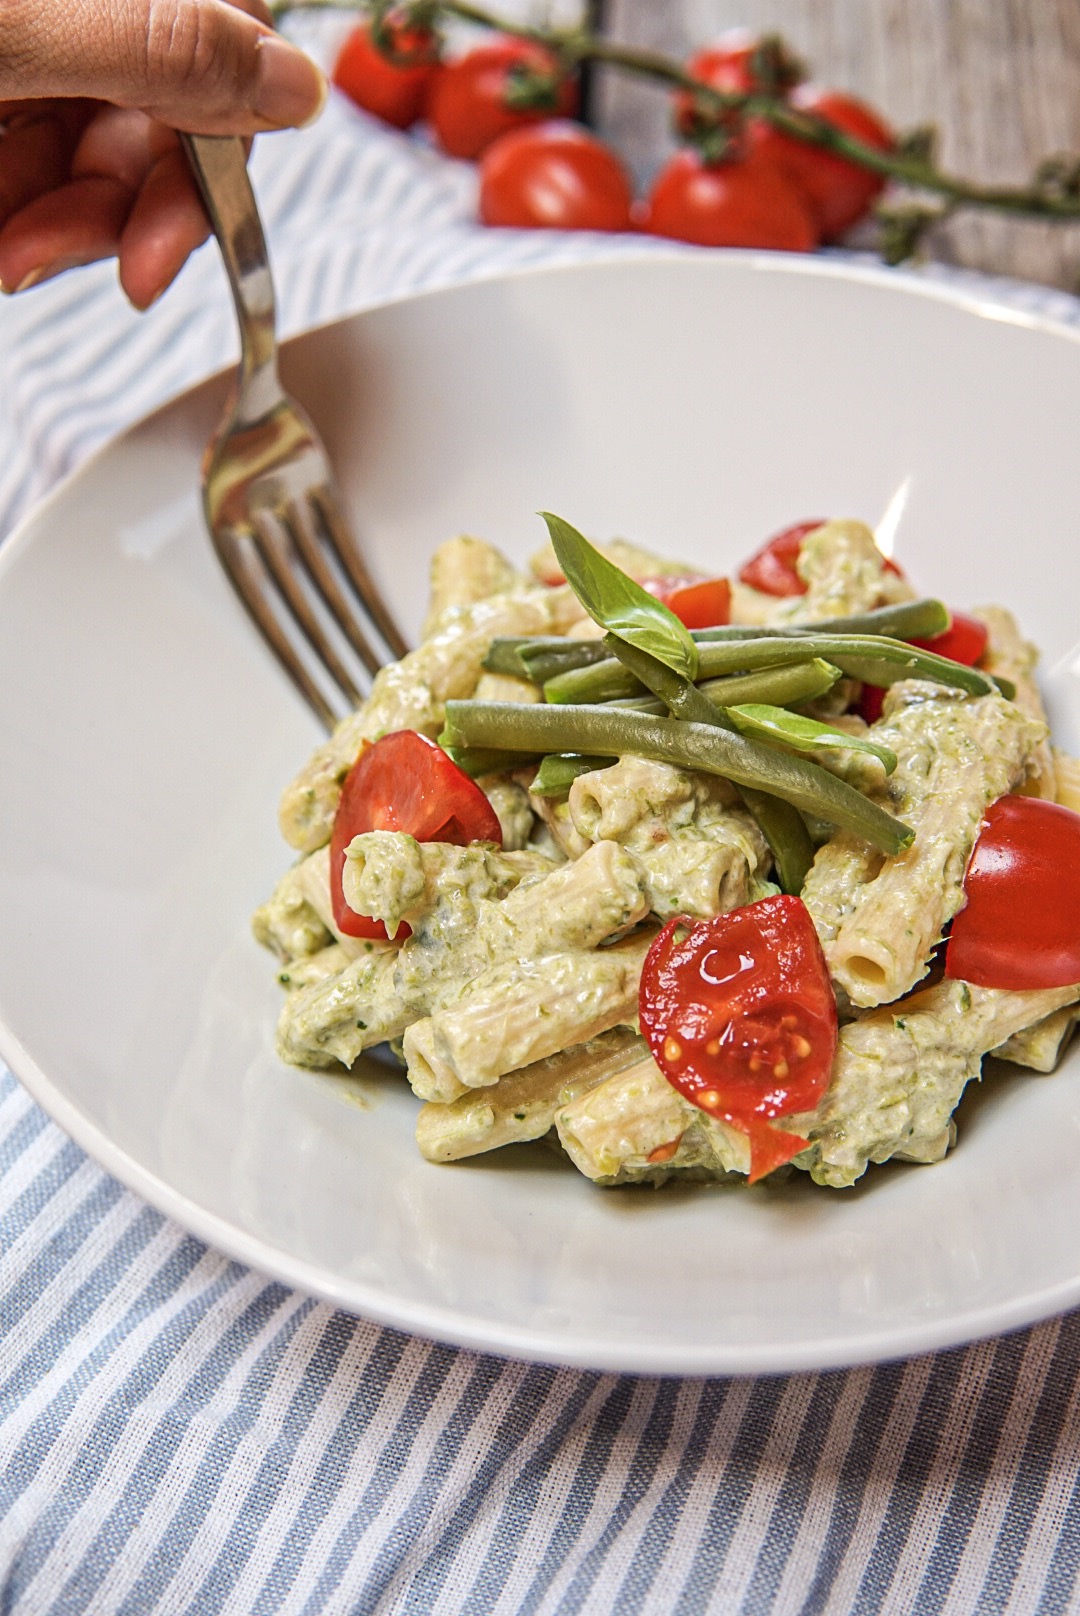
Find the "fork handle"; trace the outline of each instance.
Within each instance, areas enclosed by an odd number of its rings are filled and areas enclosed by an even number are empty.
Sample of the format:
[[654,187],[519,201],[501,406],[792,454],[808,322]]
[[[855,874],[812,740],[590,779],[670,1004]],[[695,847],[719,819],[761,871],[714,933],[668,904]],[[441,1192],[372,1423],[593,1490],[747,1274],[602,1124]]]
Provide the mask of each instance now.
[[239,137],[180,134],[181,142],[207,209],[220,248],[237,313],[241,344],[241,386],[252,383],[260,372],[276,385],[275,299],[264,234],[248,172],[243,144]]

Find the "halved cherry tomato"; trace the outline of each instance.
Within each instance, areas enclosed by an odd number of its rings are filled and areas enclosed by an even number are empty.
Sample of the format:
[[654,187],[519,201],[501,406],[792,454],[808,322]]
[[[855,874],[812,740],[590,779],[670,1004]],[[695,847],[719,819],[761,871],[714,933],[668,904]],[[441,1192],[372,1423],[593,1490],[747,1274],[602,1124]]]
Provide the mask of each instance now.
[[768,1126],[772,1119],[815,1107],[828,1085],[837,1042],[837,1012],[829,975],[813,923],[801,899],[782,894],[703,921],[673,920],[661,931],[645,958],[639,996],[640,1024],[654,1058],[668,1080],[688,1101],[748,1135],[751,1149],[750,1180],[756,1180],[807,1147],[806,1139]]
[[[952,612],[950,627],[940,634],[929,639],[913,640],[911,644],[968,666],[974,666],[980,661],[988,642],[988,630],[980,620],[959,612]],[[881,716],[885,691],[878,687],[864,684],[858,703],[859,714],[868,725],[877,722]]]
[[[795,184],[810,208],[821,240],[834,242],[864,215],[885,186],[885,177],[858,164],[785,133],[762,121],[754,121],[750,131],[752,149],[761,157],[773,162]],[[794,109],[816,116],[840,131],[880,151],[890,151],[896,143],[892,131],[874,110],[851,95],[810,84],[798,85],[789,98]]]
[[[685,64],[685,70],[694,79],[709,87],[723,92],[740,93],[786,91],[795,85],[803,75],[801,66],[780,40],[760,35],[746,28],[736,27],[724,32],[713,42],[694,53]],[[692,91],[679,90],[672,101],[676,132],[683,138],[691,138],[710,128],[732,121],[725,112],[713,113],[696,101]]]
[[[428,95],[428,115],[437,144],[447,155],[467,159],[476,159],[499,136],[512,129],[557,117],[571,117],[577,108],[577,86],[552,53],[540,45],[518,38],[495,36],[439,68]],[[515,104],[515,85],[536,92],[527,104]]]
[[694,574],[645,578],[641,585],[660,600],[690,629],[711,627],[728,623],[730,616],[731,589],[727,577],[705,577]]
[[499,136],[483,153],[480,164],[479,215],[483,224],[505,227],[625,231],[631,228],[632,187],[628,174],[616,153],[581,126],[565,119],[509,131]]
[[767,541],[739,570],[738,577],[742,583],[759,591],[778,597],[794,596],[805,593],[808,587],[796,570],[797,559],[804,537],[823,524],[824,519],[802,521],[783,529]]
[[1080,982],[1080,814],[1039,798],[1010,795],[1000,798],[987,811],[964,878],[965,906],[954,918],[946,951],[945,976],[988,987],[1027,990],[1070,986]]
[[743,247],[808,252],[817,245],[817,234],[809,209],[798,191],[771,162],[759,160],[753,152],[708,163],[697,151],[688,149],[677,152],[658,173],[643,210],[642,227],[653,234],[707,246]]
[[950,627],[940,634],[929,639],[913,640],[913,644],[919,647],[968,666],[974,666],[979,662],[987,647],[989,636],[987,628],[980,620],[960,612],[952,612]]
[[341,883],[346,850],[355,835],[374,830],[402,831],[421,841],[442,841],[464,846],[473,841],[492,841],[501,845],[501,828],[492,806],[482,791],[435,742],[411,729],[389,733],[363,749],[345,779],[334,822],[330,846],[330,881],[334,923],[343,934],[360,937],[387,937],[383,922],[357,914],[345,901]]
[[427,92],[437,67],[437,47],[435,37],[430,30],[416,28],[395,20],[392,15],[387,20],[391,42],[396,54],[413,59],[408,65],[394,61],[380,50],[372,37],[370,23],[361,23],[346,36],[332,71],[332,81],[357,105],[395,127],[405,130],[422,116]]

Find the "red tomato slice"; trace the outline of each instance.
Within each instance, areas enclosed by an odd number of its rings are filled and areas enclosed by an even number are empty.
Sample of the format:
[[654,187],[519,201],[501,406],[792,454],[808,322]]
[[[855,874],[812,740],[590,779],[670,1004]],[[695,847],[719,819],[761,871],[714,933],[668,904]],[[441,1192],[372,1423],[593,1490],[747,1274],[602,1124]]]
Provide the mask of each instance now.
[[[974,666],[980,661],[988,642],[988,630],[980,620],[959,612],[952,612],[950,627],[940,634],[929,639],[913,640],[911,644],[968,666]],[[860,716],[869,724],[875,723],[881,716],[885,691],[878,687],[864,684],[858,706]]]
[[954,919],[946,954],[945,976],[988,987],[1024,990],[1063,987],[1080,982],[1080,814],[1039,798],[1007,795],[988,809],[965,876],[966,905]]
[[780,597],[798,595],[806,592],[807,586],[799,576],[795,566],[804,537],[823,524],[824,519],[802,521],[780,531],[767,541],[739,571],[738,576],[741,582],[764,593]]
[[815,928],[801,899],[783,894],[697,923],[676,918],[663,929],[645,957],[638,1005],[641,1027],[660,1070],[685,1099],[749,1136],[752,1182],[806,1148],[807,1140],[768,1126],[772,1119],[815,1107],[828,1086],[837,1042],[837,1006]]
[[330,876],[334,923],[344,935],[373,938],[388,936],[383,922],[356,913],[345,901],[341,882],[346,850],[355,835],[374,830],[402,831],[421,841],[442,841],[464,846],[473,841],[491,841],[501,845],[501,828],[492,806],[482,791],[435,742],[410,729],[387,734],[363,749],[345,779],[330,842]]
[[989,636],[986,625],[979,620],[964,613],[952,612],[950,627],[940,634],[929,639],[912,641],[914,645],[968,666],[974,666],[979,662],[987,647]]
[[642,580],[642,586],[665,604],[689,630],[727,624],[730,618],[730,583],[726,577],[703,577],[699,575],[669,575]]

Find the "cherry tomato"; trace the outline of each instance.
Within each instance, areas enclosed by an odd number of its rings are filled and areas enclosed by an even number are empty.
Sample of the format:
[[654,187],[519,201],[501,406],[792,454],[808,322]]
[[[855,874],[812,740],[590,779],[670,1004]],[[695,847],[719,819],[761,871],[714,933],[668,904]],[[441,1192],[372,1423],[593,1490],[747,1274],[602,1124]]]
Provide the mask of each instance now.
[[[981,621],[960,612],[952,612],[950,627],[939,635],[928,639],[914,639],[911,644],[968,666],[974,666],[980,661],[988,642],[988,631]],[[878,687],[864,684],[858,703],[859,715],[869,724],[875,723],[881,716],[885,691]]]
[[631,227],[632,182],[615,153],[581,126],[568,121],[554,121],[503,133],[483,153],[480,165],[479,215],[483,223],[494,226],[625,231]]
[[[555,57],[545,47],[520,39],[496,35],[455,60],[439,67],[428,96],[428,115],[437,144],[449,156],[475,160],[499,136],[512,129],[541,122],[554,116],[571,117],[577,108],[576,82],[566,74]],[[542,87],[535,104],[515,105],[515,87],[533,80]]]
[[[755,121],[751,130],[752,149],[761,157],[772,162],[796,185],[813,215],[821,240],[835,241],[865,214],[886,183],[884,177],[851,161],[792,137],[761,121]],[[789,98],[794,109],[819,117],[837,129],[877,149],[888,152],[895,144],[894,134],[874,110],[850,95],[813,85],[799,85]]]
[[[685,64],[685,71],[697,81],[719,91],[740,94],[763,90],[785,91],[795,85],[803,74],[800,65],[777,38],[764,37],[746,28],[734,28],[724,32],[711,44],[697,51]],[[732,121],[730,113],[714,112],[696,101],[692,91],[679,90],[673,100],[674,123],[678,135],[687,138]]]
[[688,149],[676,153],[661,170],[654,183],[644,211],[644,228],[650,233],[707,246],[751,247],[806,252],[817,246],[817,233],[808,207],[797,190],[772,162],[759,160],[754,153],[707,163],[698,152]]
[[427,92],[437,67],[436,37],[429,31],[396,23],[391,16],[388,20],[391,42],[396,54],[416,59],[411,66],[396,62],[381,51],[372,38],[370,24],[363,23],[353,29],[345,39],[332,71],[332,80],[355,104],[397,128],[408,128],[422,116]]
[[929,639],[913,640],[913,644],[919,647],[968,666],[975,666],[980,660],[986,649],[989,637],[987,628],[980,620],[960,612],[952,612],[950,627],[940,634]]
[[823,525],[824,519],[798,522],[774,535],[739,570],[738,577],[743,584],[779,598],[806,593],[807,586],[797,572],[796,564],[803,540],[811,532]]
[[782,894],[703,921],[673,920],[662,930],[647,954],[641,977],[639,1012],[642,1031],[659,1068],[685,1099],[749,1136],[752,1182],[806,1148],[806,1139],[769,1127],[771,1119],[816,1107],[828,1084],[837,1042],[837,1012],[829,975],[813,923],[801,899]]
[[345,936],[387,937],[383,922],[357,914],[345,901],[341,882],[346,850],[355,835],[374,830],[402,831],[421,841],[442,841],[464,846],[473,841],[502,842],[500,824],[486,796],[435,742],[411,729],[389,733],[363,749],[345,779],[334,822],[330,846],[330,878],[334,923]]
[[989,987],[1028,990],[1069,986],[1080,981],[1080,814],[1039,798],[1008,795],[989,807],[964,878],[965,906],[954,918],[946,953],[945,976]]
[[730,619],[731,585],[726,577],[705,577],[695,574],[657,577],[642,580],[642,586],[659,599],[690,629],[703,628],[726,624]]

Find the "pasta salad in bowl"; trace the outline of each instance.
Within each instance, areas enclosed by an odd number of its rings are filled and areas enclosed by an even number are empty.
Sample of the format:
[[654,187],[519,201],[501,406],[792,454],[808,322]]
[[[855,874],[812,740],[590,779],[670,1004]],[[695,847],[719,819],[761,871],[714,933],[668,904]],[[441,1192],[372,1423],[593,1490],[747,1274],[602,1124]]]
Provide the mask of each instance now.
[[918,593],[860,520],[803,521],[775,536],[729,580],[617,541],[597,547],[560,517],[546,516],[550,542],[522,572],[486,541],[458,536],[436,551],[422,643],[378,676],[368,701],[339,725],[283,794],[280,826],[298,857],[255,917],[255,935],[277,955],[285,998],[276,1039],[281,1057],[296,1066],[342,1070],[373,1046],[390,1045],[419,1101],[416,1142],[428,1161],[447,1164],[513,1143],[548,1138],[584,1176],[603,1186],[682,1179],[758,1179],[794,1167],[825,1187],[851,1187],[873,1162],[939,1162],[956,1141],[955,1107],[989,1053],[1041,1073],[1057,1064],[1080,1011],[1080,763],[1052,744],[1035,674],[1036,654],[1008,609],[991,605],[961,613]]

